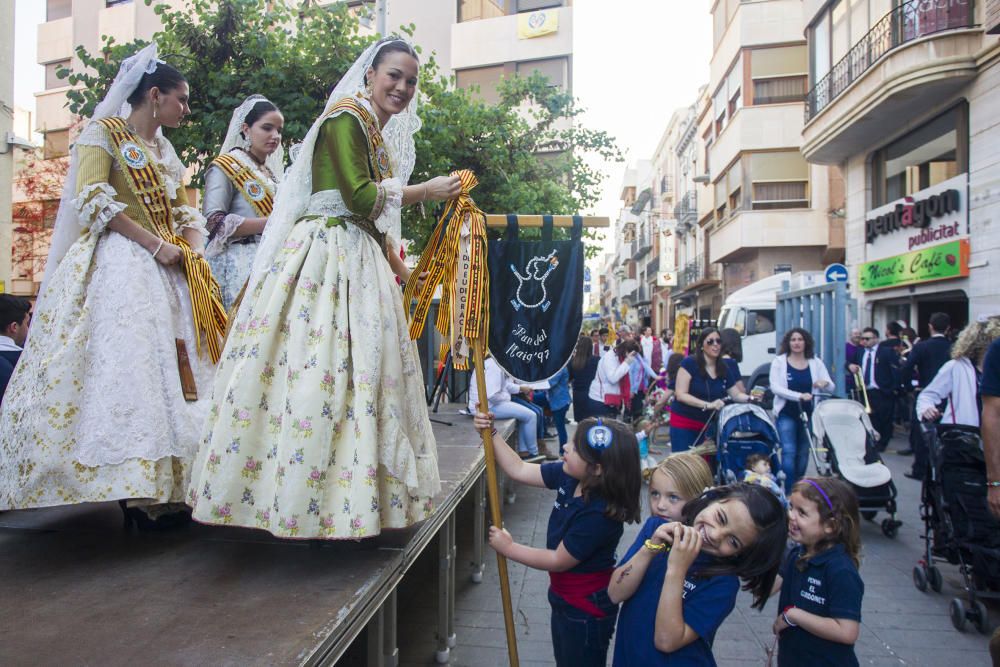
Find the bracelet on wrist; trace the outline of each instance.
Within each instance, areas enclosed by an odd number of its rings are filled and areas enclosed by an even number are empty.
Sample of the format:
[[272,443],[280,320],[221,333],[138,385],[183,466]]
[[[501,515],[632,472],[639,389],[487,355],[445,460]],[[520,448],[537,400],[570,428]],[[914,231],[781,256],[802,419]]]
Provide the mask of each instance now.
[[799,627],[796,623],[791,622],[787,616],[788,612],[795,608],[794,606],[787,606],[781,613],[782,618],[788,626],[793,627]]
[[156,257],[158,253],[162,248],[164,244],[164,240],[160,239],[157,247],[155,251],[153,251],[152,256],[154,258]]
[[996,488],[1000,487],[1000,481],[996,480],[991,480],[987,482],[987,486],[992,488]]
[[655,543],[650,539],[646,539],[644,543],[644,548],[654,553],[659,553],[667,550],[667,545],[664,543]]

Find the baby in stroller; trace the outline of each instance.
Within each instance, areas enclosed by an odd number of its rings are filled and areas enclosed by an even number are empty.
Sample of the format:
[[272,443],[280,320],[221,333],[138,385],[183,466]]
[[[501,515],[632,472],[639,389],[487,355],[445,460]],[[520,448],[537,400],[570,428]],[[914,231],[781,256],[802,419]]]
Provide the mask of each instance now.
[[788,502],[782,486],[778,482],[776,476],[772,473],[770,456],[760,453],[755,453],[747,457],[741,481],[765,487],[774,493],[781,502],[783,506],[787,508]]

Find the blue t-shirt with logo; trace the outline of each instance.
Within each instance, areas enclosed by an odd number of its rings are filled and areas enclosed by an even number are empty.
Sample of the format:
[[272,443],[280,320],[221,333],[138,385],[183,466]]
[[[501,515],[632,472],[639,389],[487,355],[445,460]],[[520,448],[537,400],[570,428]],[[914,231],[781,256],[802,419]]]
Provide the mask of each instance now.
[[605,499],[593,493],[585,500],[583,496],[573,497],[579,481],[566,473],[560,461],[541,465],[541,474],[546,487],[558,491],[548,522],[546,547],[554,551],[561,542],[567,550],[579,563],[567,572],[576,573],[591,573],[613,568],[615,564],[615,551],[623,533],[623,523],[605,516],[607,505]]
[[[797,562],[805,549],[800,544],[791,550],[781,572],[783,580],[779,601],[779,610],[793,606],[822,617],[860,621],[864,584],[854,564],[841,543],[808,559],[801,571]],[[853,646],[827,640],[812,634],[799,627],[789,627],[779,634],[779,667],[811,666],[850,667],[859,665]]]
[[[698,639],[674,652],[666,653],[659,651],[654,644],[655,617],[666,573],[669,551],[654,556],[639,586],[631,597],[622,604],[616,631],[613,663],[615,667],[626,667],[651,665],[688,666],[716,666],[712,650],[715,633],[734,608],[739,588],[737,576],[725,575],[703,578],[697,576],[697,570],[713,563],[713,557],[701,553],[692,565],[685,580],[682,608],[684,622],[698,635]],[[645,523],[636,539],[619,564],[625,564],[639,551],[660,525],[669,522],[661,517],[650,517]]]

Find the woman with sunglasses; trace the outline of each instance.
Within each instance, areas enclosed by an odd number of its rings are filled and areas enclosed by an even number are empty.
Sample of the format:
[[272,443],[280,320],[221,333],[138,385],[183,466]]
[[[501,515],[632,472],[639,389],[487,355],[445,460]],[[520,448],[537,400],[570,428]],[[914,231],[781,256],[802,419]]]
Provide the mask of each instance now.
[[683,360],[677,374],[675,393],[671,408],[670,435],[672,453],[683,452],[703,441],[707,434],[706,426],[715,410],[722,409],[726,395],[740,403],[749,402],[750,397],[740,389],[740,378],[735,366],[724,363],[721,354],[721,337],[717,328],[703,329],[698,338],[693,354]]

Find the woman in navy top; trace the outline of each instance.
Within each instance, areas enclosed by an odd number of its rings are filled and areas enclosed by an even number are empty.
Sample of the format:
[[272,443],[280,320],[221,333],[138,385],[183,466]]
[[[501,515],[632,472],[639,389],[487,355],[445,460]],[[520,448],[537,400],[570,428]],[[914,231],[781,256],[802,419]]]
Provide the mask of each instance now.
[[790,538],[798,544],[789,554],[782,570],[780,584],[779,613],[772,628],[779,637],[778,667],[797,667],[803,665],[814,667],[850,667],[859,665],[854,649],[859,633],[864,585],[858,573],[860,542],[858,502],[853,490],[844,482],[836,478],[805,478],[795,484],[789,499],[788,524]]
[[721,336],[716,328],[705,328],[698,337],[694,354],[683,360],[677,375],[675,393],[671,408],[670,436],[672,453],[681,452],[697,445],[707,434],[705,426],[712,414],[711,410],[720,410],[724,404],[723,399],[728,396],[737,402],[746,403],[751,398],[739,388],[740,378],[738,372],[721,360]]
[[[495,431],[493,439],[497,463],[510,478],[521,483],[556,490],[556,498],[548,522],[546,548],[540,549],[517,543],[507,531],[495,526],[490,528],[489,543],[497,552],[514,561],[549,572],[550,582],[548,597],[551,607],[551,634],[556,664],[560,667],[604,667],[618,609],[609,599],[607,589],[615,562],[615,550],[623,532],[623,522],[638,522],[641,479],[636,438],[625,425],[616,421],[590,418],[580,423],[562,462],[539,465],[522,461]],[[492,415],[478,414],[474,420],[477,429],[492,428]]]
[[769,384],[774,397],[773,412],[776,417],[776,426],[782,448],[782,468],[785,474],[785,491],[789,494],[795,482],[806,473],[811,442],[801,417],[801,405],[811,411],[814,389],[832,389],[833,383],[823,362],[814,356],[814,344],[812,336],[804,329],[796,327],[786,332],[780,345],[779,354],[772,362],[769,377]]

